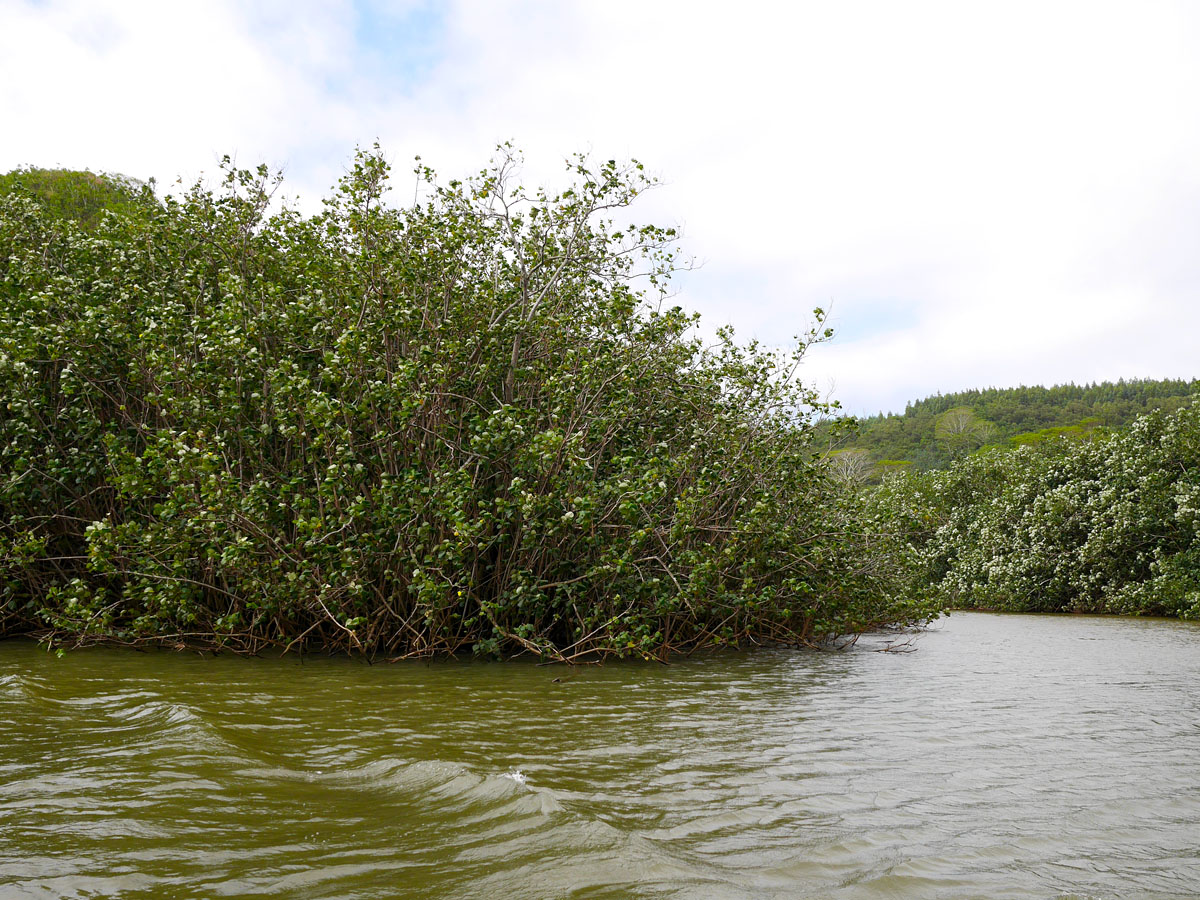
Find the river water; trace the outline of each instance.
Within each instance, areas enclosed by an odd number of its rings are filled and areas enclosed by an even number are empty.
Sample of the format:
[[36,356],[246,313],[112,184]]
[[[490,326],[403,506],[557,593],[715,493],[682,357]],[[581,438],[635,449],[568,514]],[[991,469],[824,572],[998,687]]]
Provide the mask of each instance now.
[[776,651],[713,655],[672,664],[622,663],[574,671],[519,662],[368,665],[343,659],[249,659],[94,649],[56,657],[26,642],[0,642],[0,898],[168,897],[791,898],[1143,898],[1200,896],[1200,626],[1170,621],[955,613],[914,638],[908,652],[876,652],[897,637],[869,637],[843,653]]

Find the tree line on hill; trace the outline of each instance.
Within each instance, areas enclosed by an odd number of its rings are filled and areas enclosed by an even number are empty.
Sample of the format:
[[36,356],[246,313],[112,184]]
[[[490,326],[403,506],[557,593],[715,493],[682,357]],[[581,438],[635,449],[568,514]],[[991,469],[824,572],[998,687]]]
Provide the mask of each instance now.
[[1006,389],[993,388],[941,394],[907,404],[904,414],[882,414],[857,420],[856,429],[833,429],[825,422],[820,431],[835,453],[847,457],[839,463],[845,468],[855,461],[860,471],[876,480],[885,472],[902,468],[925,469],[942,468],[969,452],[988,446],[1007,448],[1059,438],[1086,438],[1129,426],[1138,417],[1154,410],[1174,411],[1188,404],[1200,385],[1197,379],[1132,380],[1081,385],[1029,386]]

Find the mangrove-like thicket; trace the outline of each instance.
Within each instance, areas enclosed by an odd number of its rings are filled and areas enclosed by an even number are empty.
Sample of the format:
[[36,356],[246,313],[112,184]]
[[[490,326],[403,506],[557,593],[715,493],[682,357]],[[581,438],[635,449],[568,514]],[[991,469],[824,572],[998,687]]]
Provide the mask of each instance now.
[[122,199],[82,220],[16,179],[0,205],[0,634],[32,634],[61,643],[104,641],[258,650],[323,648],[395,657],[471,651],[505,655],[527,651],[566,661],[616,653],[660,657],[705,646],[817,642],[826,636],[929,617],[932,605],[903,598],[893,589],[908,549],[869,528],[862,495],[833,479],[812,445],[812,418],[823,406],[795,377],[805,347],[827,335],[820,318],[787,355],[697,334],[694,317],[669,304],[664,289],[675,262],[672,230],[627,224],[625,208],[649,183],[638,164],[573,162],[571,185],[559,193],[523,190],[508,151],[475,178],[444,183],[422,167],[412,205],[385,203],[389,169],[378,152],[359,153],[347,177],[315,216],[273,202],[274,177],[227,166],[223,184],[160,200],[150,188],[100,179]]
[[1200,619],[1200,397],[1175,411],[1155,410],[1123,430],[1086,439],[1065,437],[1026,445],[1010,451],[990,450],[968,455],[946,469],[889,477],[868,495],[882,527],[907,534],[913,551],[908,591],[944,605],[1028,612],[1063,612],[1162,615]]

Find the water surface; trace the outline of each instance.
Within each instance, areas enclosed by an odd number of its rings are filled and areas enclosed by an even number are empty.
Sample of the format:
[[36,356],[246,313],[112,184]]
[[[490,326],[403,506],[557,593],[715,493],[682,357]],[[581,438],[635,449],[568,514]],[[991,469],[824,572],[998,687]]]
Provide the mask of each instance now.
[[59,659],[25,642],[0,642],[0,897],[589,898],[1179,898],[1200,896],[1200,626],[1166,621],[956,613],[915,639],[916,652],[879,652],[882,636],[842,653],[775,651],[698,657],[669,666],[632,662],[573,672],[521,662],[370,665],[342,659],[257,659],[109,650],[78,651]]

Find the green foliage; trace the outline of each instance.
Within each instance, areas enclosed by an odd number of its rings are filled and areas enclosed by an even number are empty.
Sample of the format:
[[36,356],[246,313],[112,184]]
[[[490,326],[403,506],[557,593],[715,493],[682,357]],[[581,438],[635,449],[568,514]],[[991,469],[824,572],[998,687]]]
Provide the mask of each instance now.
[[71,220],[84,229],[94,230],[106,212],[127,216],[135,215],[153,201],[153,195],[147,186],[123,176],[102,174],[98,175],[90,172],[26,167],[0,175],[0,198],[15,194],[30,197],[51,217]]
[[1014,435],[1008,439],[1008,445],[1013,448],[1028,445],[1035,445],[1050,441],[1065,439],[1072,440],[1086,440],[1107,433],[1107,429],[1102,429],[1098,418],[1093,417],[1072,425],[1050,427],[1031,432]]
[[945,449],[951,458],[958,458],[970,451],[990,441],[995,433],[995,427],[989,422],[980,418],[968,407],[954,407],[939,415],[935,420],[934,431],[935,438]]
[[694,336],[695,318],[661,303],[674,260],[671,229],[618,224],[613,217],[650,184],[639,165],[573,163],[573,186],[556,195],[519,188],[507,147],[498,162],[471,180],[439,184],[431,170],[419,168],[422,201],[402,210],[384,204],[389,169],[378,153],[362,153],[320,215],[268,214],[275,182],[267,171],[227,170],[223,186],[77,223],[16,192],[0,205],[0,633],[26,631],[58,639],[215,645],[241,649],[318,646],[389,655],[531,652],[559,659],[615,653],[650,655],[758,641],[815,642],[827,635],[929,617],[931,606],[895,598],[900,549],[875,535],[862,497],[833,480],[812,450],[809,420],[825,407],[793,377],[806,346],[829,335],[820,322],[788,355],[736,344],[728,331],[707,349]]
[[1013,610],[1166,615],[1200,619],[1200,399],[1171,413],[1156,411],[1137,420],[1130,428],[1088,441],[1050,441],[1029,443],[1010,453],[990,451],[965,458],[947,469],[888,479],[870,501],[907,536],[912,551],[909,588],[954,606]]
[[[835,445],[866,450],[875,461],[887,459],[910,461],[916,469],[943,468],[965,453],[987,445],[1011,447],[1057,438],[1090,439],[1107,431],[1127,427],[1139,416],[1158,408],[1170,412],[1187,404],[1200,382],[1180,380],[1124,380],[1113,383],[975,390],[932,397],[909,404],[902,415],[881,415],[860,420],[858,430],[828,437]],[[832,422],[818,429],[823,440]]]

